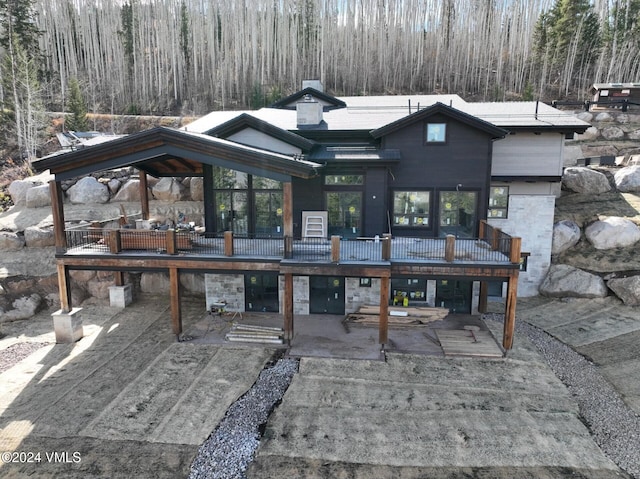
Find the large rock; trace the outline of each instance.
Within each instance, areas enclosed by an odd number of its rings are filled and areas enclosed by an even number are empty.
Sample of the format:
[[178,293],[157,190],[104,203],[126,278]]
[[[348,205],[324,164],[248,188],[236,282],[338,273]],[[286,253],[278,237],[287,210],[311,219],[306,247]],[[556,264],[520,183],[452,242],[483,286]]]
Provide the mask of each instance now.
[[614,140],[623,139],[625,135],[624,131],[620,128],[616,126],[613,126],[602,129],[602,136],[607,140]]
[[586,167],[570,167],[565,169],[562,182],[563,187],[576,193],[589,194],[598,194],[610,191],[611,187],[606,176],[602,173]]
[[205,294],[205,285],[204,274],[200,273],[180,273],[180,283],[184,288],[186,292],[192,293]]
[[170,284],[169,277],[164,273],[142,273],[140,281],[140,288],[143,293],[157,293],[168,294],[170,291]]
[[67,194],[72,204],[106,203],[109,201],[110,195],[108,187],[95,179],[94,177],[89,176],[81,179],[67,190]]
[[22,180],[15,180],[9,185],[8,190],[12,200],[15,205],[24,204],[26,200],[27,191],[35,186],[43,184],[39,182],[34,182],[34,180],[26,179]]
[[587,238],[596,249],[607,249],[631,246],[640,240],[640,229],[631,221],[625,218],[617,217],[610,217],[597,221],[588,226],[585,230],[585,234]]
[[26,195],[26,206],[29,208],[33,208],[46,207],[51,205],[51,198],[49,185],[38,185],[40,186],[35,186],[27,190]]
[[191,199],[194,201],[203,201],[204,197],[203,178],[201,177],[192,177],[190,180],[190,185]]
[[152,193],[157,200],[176,202],[185,199],[186,188],[181,183],[173,178],[163,177],[152,189]]
[[18,234],[13,232],[4,231],[0,231],[0,251],[16,251],[21,249],[25,246],[25,241],[24,236]]
[[640,192],[640,165],[626,167],[619,170],[615,173],[614,178],[617,189],[622,192]]
[[583,134],[576,134],[575,138],[578,140],[593,140],[599,137],[600,136],[600,132],[597,127],[590,126],[592,127],[587,128]]
[[24,233],[25,241],[27,247],[38,247],[40,248],[55,245],[55,239],[54,232],[52,228],[44,228],[33,226],[25,229]]
[[567,220],[563,220],[554,224],[552,240],[552,255],[560,254],[561,253],[576,245],[580,239],[581,235],[581,231],[579,226],[575,222]]
[[17,299],[11,304],[13,308],[1,314],[0,315],[0,322],[7,321],[11,321],[30,318],[38,312],[42,305],[42,299],[39,295],[34,293],[29,296],[24,296]]
[[640,275],[623,278],[617,278],[611,279],[607,282],[607,286],[627,305],[634,306],[640,305]]
[[96,298],[103,299],[109,298],[109,288],[113,285],[113,281],[101,281],[98,279],[94,279],[87,282],[85,286],[90,295]]
[[568,265],[552,265],[549,270],[539,289],[540,293],[545,296],[558,297],[568,297],[591,298],[603,297],[607,296],[608,290],[602,278],[598,276]]
[[133,179],[128,181],[123,185],[122,185],[116,195],[114,196],[113,201],[124,202],[140,202],[140,181],[137,179]]

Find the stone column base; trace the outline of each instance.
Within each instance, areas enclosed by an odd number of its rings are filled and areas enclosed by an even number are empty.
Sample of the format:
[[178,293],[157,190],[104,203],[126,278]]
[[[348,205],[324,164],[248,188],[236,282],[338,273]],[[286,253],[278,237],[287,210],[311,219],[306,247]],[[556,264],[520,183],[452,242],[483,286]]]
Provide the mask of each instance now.
[[71,312],[64,312],[63,310],[59,310],[52,314],[55,335],[57,343],[72,343],[80,340],[83,336],[83,330],[81,314],[80,313],[82,308],[72,308]]
[[110,306],[113,307],[125,308],[127,305],[131,304],[133,300],[132,293],[132,284],[127,284],[122,286],[113,286],[109,287]]

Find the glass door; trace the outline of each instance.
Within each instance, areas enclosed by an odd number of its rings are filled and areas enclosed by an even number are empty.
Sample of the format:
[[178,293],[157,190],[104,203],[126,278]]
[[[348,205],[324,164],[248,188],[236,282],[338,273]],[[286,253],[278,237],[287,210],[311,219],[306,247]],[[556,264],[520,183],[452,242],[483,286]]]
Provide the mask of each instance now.
[[278,274],[245,274],[245,311],[279,312],[278,286]]
[[460,238],[472,238],[476,236],[477,213],[477,201],[478,193],[474,191],[441,191],[439,194],[440,199],[439,204],[439,236],[443,237],[450,234]]
[[453,313],[467,314],[471,314],[472,285],[472,281],[445,280],[438,280],[436,284],[436,306],[447,308]]
[[216,215],[216,222],[217,232],[232,231],[236,234],[245,235],[248,233],[247,191],[219,191],[215,193]]
[[361,235],[362,213],[362,192],[342,192],[334,191],[325,193],[325,198],[328,214],[328,231],[329,235],[337,235],[346,238],[354,238]]
[[317,276],[310,276],[309,280],[310,314],[345,314],[345,289],[344,278],[337,277]]
[[255,229],[255,233],[256,237],[281,237],[283,234],[283,215],[282,192],[276,191],[266,192],[254,192]]

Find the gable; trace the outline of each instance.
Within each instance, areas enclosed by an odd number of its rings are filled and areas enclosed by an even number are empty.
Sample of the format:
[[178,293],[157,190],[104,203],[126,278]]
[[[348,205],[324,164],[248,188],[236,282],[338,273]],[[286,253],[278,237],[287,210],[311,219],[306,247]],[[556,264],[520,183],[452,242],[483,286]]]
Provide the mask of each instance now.
[[253,128],[247,127],[227,137],[226,139],[237,143],[255,147],[265,150],[287,155],[298,155],[302,154],[302,149],[265,133],[257,130]]
[[333,109],[346,108],[347,104],[343,101],[312,88],[308,87],[278,101],[272,104],[269,108],[284,109],[296,109],[296,104],[308,96],[319,103],[323,106],[323,111],[329,111]]

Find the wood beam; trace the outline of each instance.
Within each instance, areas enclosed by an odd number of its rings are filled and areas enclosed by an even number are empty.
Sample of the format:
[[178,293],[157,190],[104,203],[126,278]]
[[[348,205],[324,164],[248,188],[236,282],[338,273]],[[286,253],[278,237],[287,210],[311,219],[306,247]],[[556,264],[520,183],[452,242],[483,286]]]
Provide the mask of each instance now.
[[56,253],[62,253],[66,252],[67,246],[67,242],[65,232],[65,224],[63,202],[63,194],[60,183],[52,179],[49,183],[52,211],[54,231]]
[[285,339],[290,343],[293,338],[294,332],[294,321],[293,306],[294,302],[293,293],[293,275],[289,273],[284,275],[284,284],[283,305],[284,321]]
[[383,345],[388,343],[388,315],[389,305],[388,307],[389,298],[390,278],[386,277],[381,278],[380,296],[380,306],[379,329],[379,343]]
[[504,317],[503,346],[506,351],[512,349],[513,343],[513,339],[515,328],[517,292],[518,280],[518,275],[510,276],[508,283]]
[[176,268],[169,268],[170,284],[170,301],[171,311],[172,329],[174,334],[179,337],[182,332],[182,318],[181,314],[180,291],[179,270]]
[[488,283],[485,281],[480,281],[479,299],[478,310],[481,313],[486,313],[488,308]]
[[124,286],[124,273],[121,271],[115,271],[114,274],[114,285],[117,286]]
[[149,199],[148,186],[147,175],[145,171],[139,170],[140,186],[140,191],[141,211],[143,220],[149,220]]
[[293,201],[292,182],[283,182],[283,233],[285,237],[293,237]]
[[71,285],[70,284],[69,271],[68,267],[61,262],[57,262],[58,283],[59,289],[60,304],[62,312],[69,313],[72,309]]

